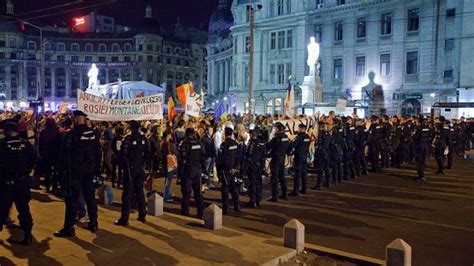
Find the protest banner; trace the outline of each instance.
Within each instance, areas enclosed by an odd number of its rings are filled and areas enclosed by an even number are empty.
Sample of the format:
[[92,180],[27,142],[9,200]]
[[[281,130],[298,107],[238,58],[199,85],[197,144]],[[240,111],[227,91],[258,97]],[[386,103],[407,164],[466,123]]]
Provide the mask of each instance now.
[[163,94],[159,94],[152,96],[140,98],[124,100],[120,99],[108,99],[90,94],[81,90],[77,90],[77,109],[87,114],[90,120],[99,121],[120,121],[143,120],[157,120],[163,118],[163,104],[164,96]]
[[282,123],[285,127],[286,131],[285,132],[290,139],[293,140],[296,136],[298,133],[300,124],[304,124],[306,127],[306,132],[311,138],[311,136],[315,136],[316,130],[317,130],[318,122],[316,117],[312,116],[312,117],[297,118],[293,119],[282,120],[278,120],[274,121],[274,124],[278,122]]
[[336,107],[336,111],[339,112],[344,112],[346,108],[347,104],[347,100],[342,99],[338,99],[337,102]]
[[198,117],[200,116],[200,112],[203,105],[202,102],[202,95],[200,94],[195,93],[191,94],[191,92],[186,99],[186,103],[185,114],[190,115],[188,116]]

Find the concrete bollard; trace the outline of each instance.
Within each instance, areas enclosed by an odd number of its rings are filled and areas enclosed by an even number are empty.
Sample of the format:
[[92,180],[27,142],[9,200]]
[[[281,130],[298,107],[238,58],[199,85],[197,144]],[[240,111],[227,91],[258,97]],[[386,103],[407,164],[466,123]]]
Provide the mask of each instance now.
[[107,185],[103,185],[97,189],[98,198],[99,204],[108,205],[113,205],[113,190]]
[[291,248],[296,249],[297,253],[301,253],[304,249],[305,241],[305,227],[302,223],[295,219],[291,219],[288,223],[284,225],[284,246],[287,247]]
[[153,192],[148,198],[147,204],[148,206],[148,214],[152,216],[159,216],[163,215],[163,199],[157,192]]
[[407,244],[404,240],[400,239],[396,239],[386,246],[386,265],[389,266],[411,266],[412,264],[412,250],[411,246]]
[[222,229],[222,209],[220,208],[215,204],[211,204],[209,207],[204,210],[204,224],[205,228],[212,230],[217,230]]

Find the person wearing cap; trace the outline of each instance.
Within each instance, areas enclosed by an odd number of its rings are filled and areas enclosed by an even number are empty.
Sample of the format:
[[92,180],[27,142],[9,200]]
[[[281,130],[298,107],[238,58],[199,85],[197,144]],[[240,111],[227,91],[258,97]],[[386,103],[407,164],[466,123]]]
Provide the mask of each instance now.
[[262,179],[263,169],[265,165],[266,153],[265,141],[259,129],[253,123],[249,125],[250,134],[251,138],[245,152],[245,159],[243,168],[249,179],[249,186],[248,193],[250,199],[247,206],[251,208],[260,207],[262,198]]
[[316,168],[317,177],[317,181],[316,185],[311,189],[315,190],[322,190],[322,186],[331,187],[331,178],[329,158],[329,147],[332,137],[329,133],[329,128],[326,124],[322,118],[318,123],[318,133],[316,141],[316,147],[314,159],[314,164]]
[[354,151],[354,165],[355,171],[357,176],[366,175],[368,174],[366,157],[365,154],[365,150],[367,142],[367,134],[368,130],[365,125],[364,120],[358,120],[356,123],[356,127]]
[[281,122],[277,122],[274,126],[276,133],[275,135],[266,146],[268,155],[271,159],[270,165],[271,177],[271,186],[272,196],[267,200],[274,202],[278,202],[278,184],[280,184],[282,194],[280,196],[281,199],[287,200],[287,183],[284,171],[285,171],[285,159],[287,154],[291,151],[290,148],[291,143],[288,137],[285,132],[285,126]]
[[452,123],[449,121],[447,121],[447,123],[449,127],[449,135],[448,133],[449,143],[448,147],[447,162],[446,169],[450,170],[453,169],[453,153],[455,152],[456,148],[455,129],[453,123]]
[[185,131],[185,138],[179,147],[178,165],[182,168],[183,172],[181,183],[181,194],[182,192],[181,211],[181,215],[189,216],[191,192],[193,192],[196,204],[198,218],[202,219],[204,212],[204,206],[203,197],[201,191],[201,176],[204,169],[205,172],[205,151],[200,141],[197,140],[195,132],[193,128],[187,128]]
[[349,177],[353,180],[356,176],[354,162],[355,137],[355,132],[356,132],[354,123],[352,117],[343,117],[342,122],[344,144],[343,147],[343,178],[348,181]]
[[0,140],[0,231],[3,231],[3,224],[6,219],[14,202],[19,215],[20,224],[24,232],[24,239],[20,241],[11,238],[7,240],[13,244],[30,245],[32,241],[32,230],[33,222],[29,206],[29,202],[31,198],[30,189],[30,184],[28,180],[29,173],[34,167],[36,156],[32,146],[27,140],[22,139],[19,135],[18,124],[12,121],[8,121],[3,125],[5,138]]
[[149,166],[150,149],[148,140],[140,130],[141,126],[139,122],[135,121],[130,121],[129,125],[131,130],[130,134],[126,136],[124,140],[120,157],[121,162],[125,169],[122,196],[122,201],[121,216],[119,220],[115,221],[115,225],[122,226],[127,226],[128,224],[132,198],[135,194],[138,208],[138,220],[142,222],[146,222],[146,216],[145,197],[143,187],[145,179],[145,172],[144,168],[148,167],[150,173],[151,169]]
[[293,191],[289,194],[292,196],[298,196],[300,192],[302,194],[306,194],[307,182],[307,176],[308,166],[307,159],[311,142],[310,138],[306,132],[306,125],[301,123],[300,123],[298,127],[299,131],[295,139],[291,144],[291,149],[293,157],[294,156],[293,160],[294,178],[294,182]]
[[382,127],[383,126],[379,124],[379,120],[377,116],[373,115],[371,118],[371,125],[370,125],[368,137],[367,142],[369,154],[368,155],[371,164],[372,172],[376,172],[380,171],[380,162],[379,158],[380,152],[380,142]]
[[432,132],[426,120],[422,116],[419,119],[419,125],[416,130],[414,138],[416,145],[416,151],[417,173],[417,177],[413,180],[418,181],[425,181],[425,170],[426,160],[429,154],[429,146],[431,139]]
[[75,236],[75,225],[78,208],[78,203],[82,191],[87,208],[89,218],[88,229],[92,232],[98,231],[98,222],[97,205],[95,198],[94,178],[100,175],[101,154],[100,139],[100,134],[87,126],[86,121],[87,115],[81,111],[77,110],[73,112],[74,120],[74,128],[66,133],[60,152],[60,158],[62,158],[63,169],[66,169],[66,173],[63,179],[62,186],[65,190],[66,195],[65,200],[65,206],[66,204],[64,227],[53,234],[57,237],[71,237]]
[[435,119],[435,136],[433,142],[433,146],[435,150],[435,158],[437,163],[438,169],[436,174],[444,174],[444,163],[445,151],[447,147],[450,143],[449,142],[449,127],[446,123],[444,116],[440,116]]
[[381,133],[380,144],[381,164],[381,168],[389,168],[390,166],[390,150],[391,136],[392,126],[390,123],[389,118],[387,115],[383,115],[379,121],[380,121],[380,125],[382,126]]
[[221,145],[217,157],[217,165],[218,173],[221,184],[221,197],[223,214],[226,215],[229,213],[228,198],[229,200],[229,192],[231,194],[234,206],[234,210],[238,212],[240,211],[239,188],[235,177],[238,166],[237,157],[238,147],[238,143],[234,139],[233,134],[235,130],[231,121],[226,122],[224,132],[225,136],[225,140]]

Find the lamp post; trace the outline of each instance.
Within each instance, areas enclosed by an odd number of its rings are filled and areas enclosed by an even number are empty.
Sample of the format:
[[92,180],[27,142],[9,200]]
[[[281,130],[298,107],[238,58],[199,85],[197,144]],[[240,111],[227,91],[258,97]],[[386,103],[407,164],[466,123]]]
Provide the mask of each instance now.
[[[256,11],[253,5],[252,1],[251,0],[249,5],[247,5],[247,10],[249,18],[249,29],[250,27],[249,34],[249,63],[248,92],[248,110],[249,114],[252,114],[252,105],[251,101],[253,98],[253,78],[254,56],[254,25],[255,11]],[[263,5],[259,4],[256,6],[257,10],[257,11],[261,9]]]
[[40,85],[38,99],[41,103],[44,98],[45,80],[45,53],[43,41],[43,28],[27,21],[23,22],[23,23],[39,30],[40,34]]

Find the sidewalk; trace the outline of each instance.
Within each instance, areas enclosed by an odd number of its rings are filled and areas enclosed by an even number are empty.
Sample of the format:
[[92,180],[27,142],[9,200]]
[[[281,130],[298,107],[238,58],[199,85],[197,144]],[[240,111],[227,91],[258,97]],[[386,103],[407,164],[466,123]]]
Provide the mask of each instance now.
[[204,229],[200,220],[168,213],[161,217],[154,217],[148,216],[148,222],[144,224],[136,221],[137,213],[131,214],[130,226],[125,228],[114,226],[112,222],[120,216],[119,207],[99,207],[99,229],[97,236],[82,228],[76,228],[77,237],[68,239],[54,238],[52,232],[61,228],[63,221],[64,203],[49,195],[38,191],[33,191],[33,199],[30,204],[35,225],[33,229],[34,241],[31,247],[12,246],[5,240],[12,234],[16,237],[22,237],[21,229],[5,230],[0,233],[0,265],[97,265],[212,265],[216,264],[237,265],[260,265],[293,251],[283,247],[281,238],[273,236],[262,237],[227,228],[216,231]]

